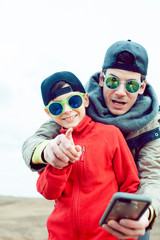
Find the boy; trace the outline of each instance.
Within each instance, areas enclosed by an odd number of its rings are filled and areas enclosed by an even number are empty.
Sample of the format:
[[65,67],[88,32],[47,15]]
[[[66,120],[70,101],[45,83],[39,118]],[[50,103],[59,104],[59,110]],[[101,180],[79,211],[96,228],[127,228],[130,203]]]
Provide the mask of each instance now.
[[78,78],[70,72],[59,72],[52,75],[43,81],[41,86],[42,96],[45,106],[45,110],[49,116],[53,118],[55,122],[62,126],[61,134],[65,134],[72,144],[72,146],[81,156],[77,162],[75,158],[72,162],[66,162],[66,166],[56,168],[56,162],[54,167],[48,164],[45,169],[41,171],[37,183],[37,190],[47,199],[54,199],[56,204],[54,210],[48,219],[47,226],[49,234],[48,240],[57,239],[65,240],[68,239],[72,240],[79,239],[95,240],[102,239],[118,239],[99,226],[99,221],[106,207],[111,199],[113,194],[118,191],[136,193],[140,181],[137,174],[137,169],[131,154],[125,141],[120,131],[116,127],[93,122],[86,114],[86,109],[89,104],[89,98]]

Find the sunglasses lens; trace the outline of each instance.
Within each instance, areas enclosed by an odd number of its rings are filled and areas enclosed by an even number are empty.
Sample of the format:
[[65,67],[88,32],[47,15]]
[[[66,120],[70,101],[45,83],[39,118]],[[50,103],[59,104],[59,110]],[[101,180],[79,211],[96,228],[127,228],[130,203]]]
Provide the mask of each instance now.
[[71,97],[70,98],[68,102],[68,104],[69,104],[71,108],[75,109],[79,108],[82,104],[82,100],[81,96],[77,95],[75,95]]
[[128,81],[126,84],[126,90],[130,93],[134,93],[138,91],[140,87],[139,83],[136,81],[130,80],[132,81]]
[[63,110],[63,108],[61,104],[59,103],[54,102],[50,104],[49,108],[49,112],[53,115],[57,116],[61,114]]
[[106,80],[106,86],[111,89],[116,89],[119,85],[119,79],[118,79],[114,77],[108,77]]

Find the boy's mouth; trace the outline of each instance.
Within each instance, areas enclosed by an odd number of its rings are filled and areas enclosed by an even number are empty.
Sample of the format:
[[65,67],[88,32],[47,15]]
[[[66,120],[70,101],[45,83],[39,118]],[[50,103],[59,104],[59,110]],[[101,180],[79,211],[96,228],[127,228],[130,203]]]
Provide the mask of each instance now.
[[71,121],[74,120],[77,115],[73,115],[75,116],[64,117],[63,120],[67,121]]

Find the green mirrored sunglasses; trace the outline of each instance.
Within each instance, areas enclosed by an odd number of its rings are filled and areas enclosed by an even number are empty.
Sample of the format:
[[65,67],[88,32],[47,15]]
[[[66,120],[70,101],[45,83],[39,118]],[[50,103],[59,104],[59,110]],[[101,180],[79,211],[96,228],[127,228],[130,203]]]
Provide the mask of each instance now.
[[121,82],[125,83],[125,87],[127,92],[132,93],[136,93],[140,88],[143,84],[143,82],[141,83],[137,82],[139,81],[133,80],[129,80],[125,82],[126,81],[120,81],[117,77],[113,76],[106,76],[105,78],[105,82],[107,87],[112,90],[114,90],[118,88]]

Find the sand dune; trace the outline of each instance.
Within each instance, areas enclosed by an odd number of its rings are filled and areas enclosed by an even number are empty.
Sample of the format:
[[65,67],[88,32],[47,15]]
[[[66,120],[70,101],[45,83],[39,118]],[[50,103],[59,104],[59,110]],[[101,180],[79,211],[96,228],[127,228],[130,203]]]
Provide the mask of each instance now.
[[[49,215],[53,209],[53,201],[49,201],[42,198],[21,198],[1,196],[0,197],[0,240],[47,240],[47,235],[46,222]],[[150,240],[160,240],[160,217],[156,222],[151,233]]]

